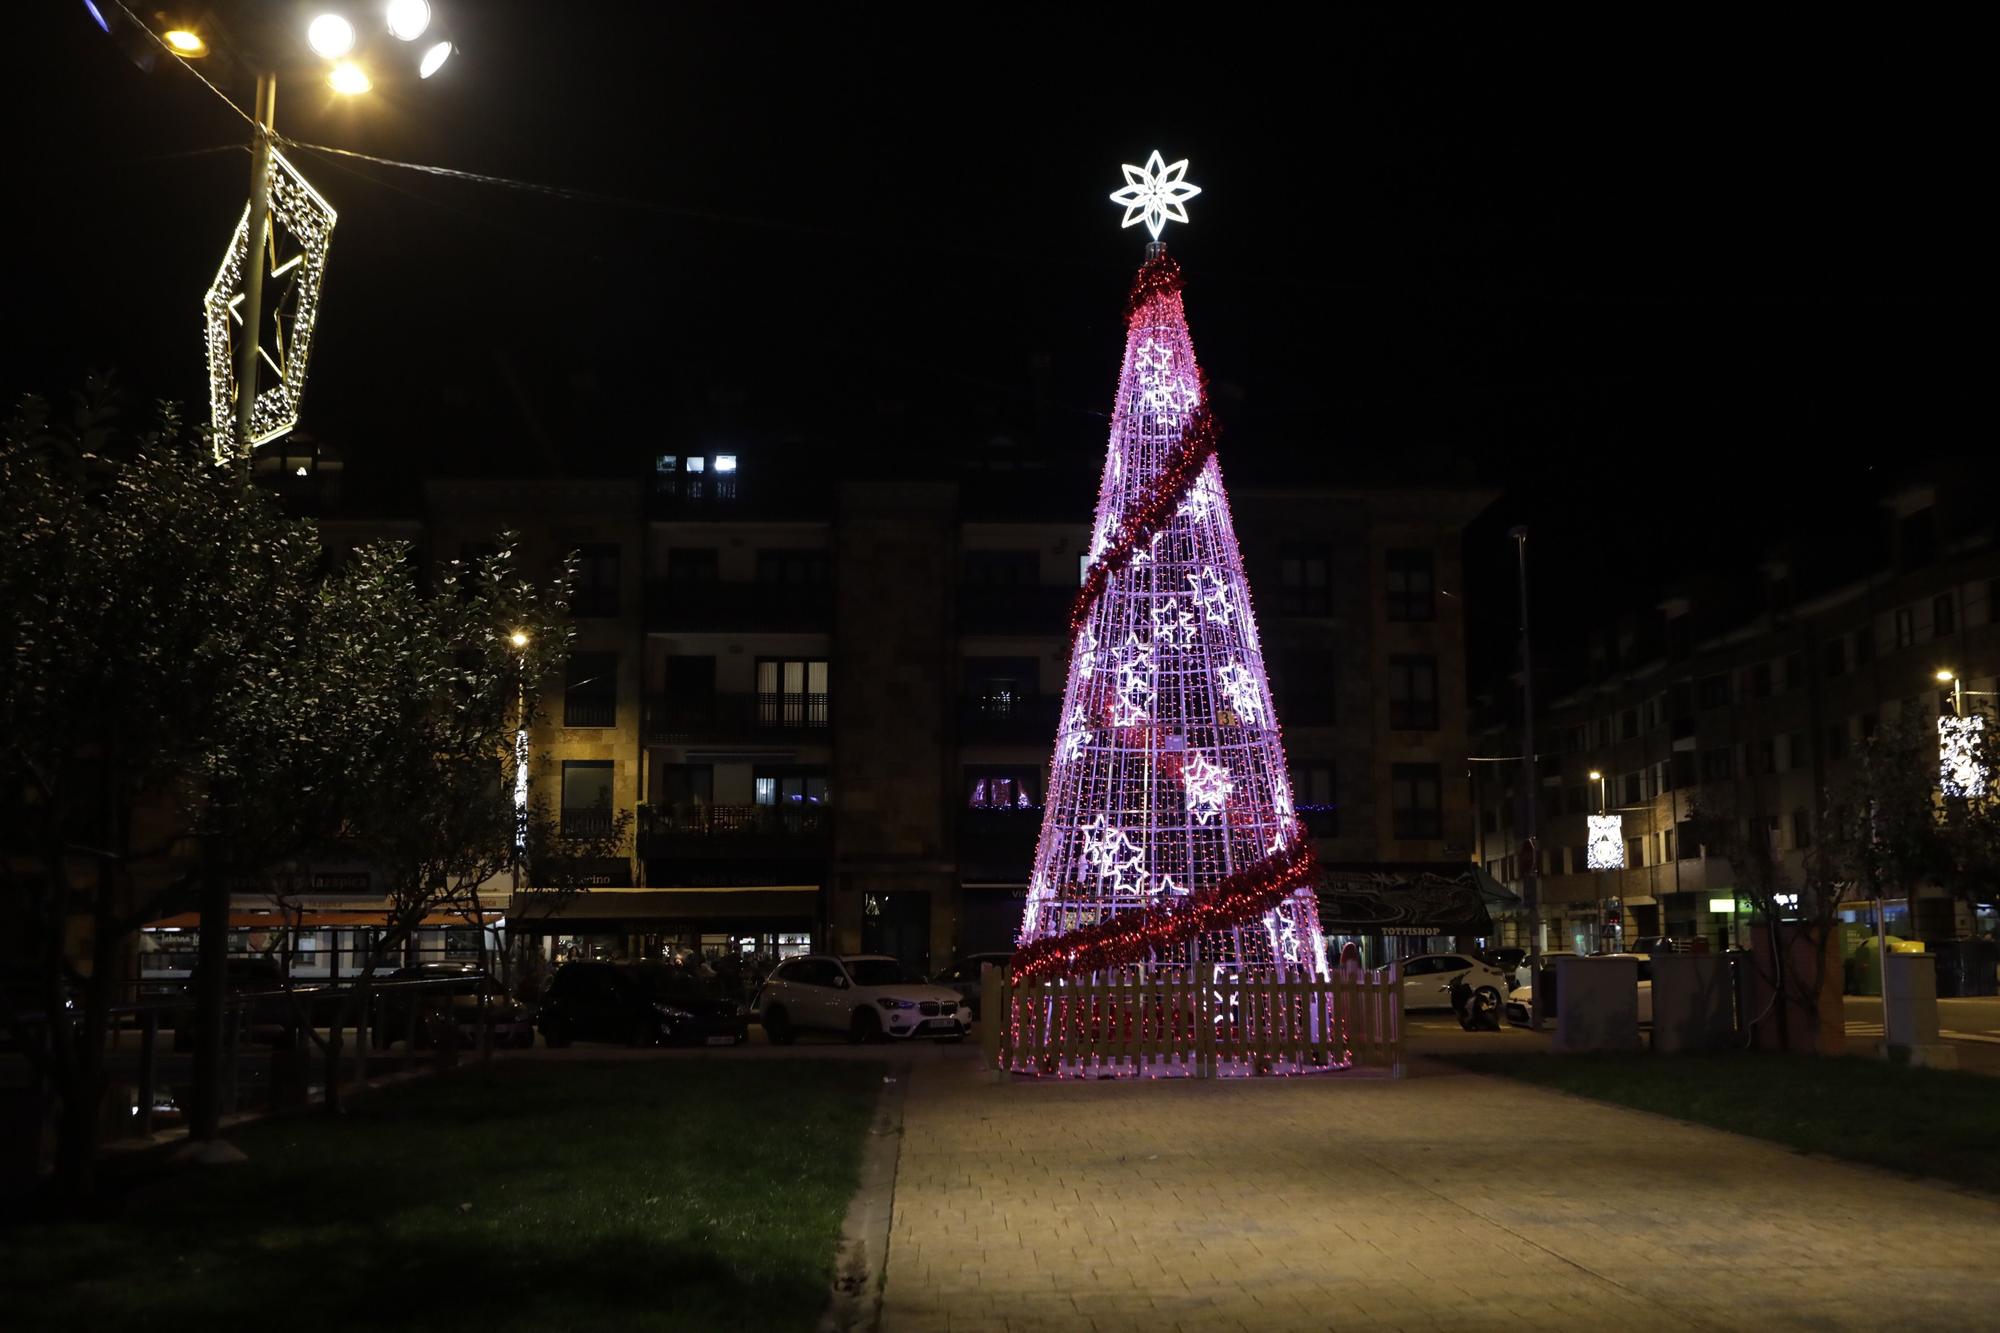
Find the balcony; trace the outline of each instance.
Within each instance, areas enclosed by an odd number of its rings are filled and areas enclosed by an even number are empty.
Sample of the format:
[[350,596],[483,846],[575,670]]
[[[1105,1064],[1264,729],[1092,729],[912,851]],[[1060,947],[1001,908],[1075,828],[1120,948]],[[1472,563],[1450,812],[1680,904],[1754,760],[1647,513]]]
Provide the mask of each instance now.
[[973,878],[1025,881],[1031,869],[1036,842],[1044,815],[1040,807],[1022,808],[971,808],[960,811],[958,847],[961,873]]
[[648,698],[643,709],[643,732],[648,743],[682,743],[780,739],[829,741],[830,697],[824,693],[748,693]]
[[1068,614],[1077,592],[1074,587],[1041,585],[986,585],[965,583],[959,587],[959,613],[962,633],[1066,635],[1068,627]]
[[824,855],[830,845],[833,821],[831,808],[823,805],[798,803],[783,805],[677,805],[661,807],[641,806],[638,811],[638,845],[641,858],[764,855],[785,858]]
[[764,582],[656,581],[648,587],[648,628],[657,631],[710,631],[727,632],[764,631],[827,632],[832,625],[833,591],[831,584]]
[[571,694],[565,698],[561,725],[567,728],[610,728],[616,725],[616,697],[601,697]]
[[961,741],[967,743],[1033,743],[1045,746],[1052,744],[1056,733],[1061,701],[1059,696],[991,694],[961,699]]

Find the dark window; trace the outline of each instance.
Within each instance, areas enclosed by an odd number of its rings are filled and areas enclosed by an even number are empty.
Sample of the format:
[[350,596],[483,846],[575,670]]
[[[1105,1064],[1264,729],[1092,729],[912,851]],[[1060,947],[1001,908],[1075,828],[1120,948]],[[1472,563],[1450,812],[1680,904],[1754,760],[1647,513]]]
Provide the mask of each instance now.
[[1389,658],[1390,727],[1394,730],[1434,730],[1438,727],[1437,666],[1435,656],[1399,656]]
[[1625,709],[1620,716],[1620,733],[1621,739],[1635,739],[1639,734],[1639,714],[1637,709]]
[[1775,738],[1765,736],[1749,747],[1746,755],[1750,773],[1762,775],[1774,774],[1778,771]]
[[1845,757],[1848,749],[1848,730],[1845,723],[1836,723],[1828,726],[1825,732],[1825,758],[1830,762],[1839,760]]
[[[1310,836],[1321,837],[1339,836],[1339,813],[1334,765],[1328,762],[1296,766],[1292,773],[1293,793],[1295,807]],[[1497,819],[1491,810],[1485,813],[1497,828]]]
[[651,804],[657,808],[671,810],[692,810],[701,806],[713,804],[713,768],[709,765],[679,764],[661,764],[655,771]]
[[967,699],[970,707],[983,716],[1006,718],[1023,716],[1039,693],[1039,665],[1037,659],[1031,658],[967,658],[965,664]]
[[1612,738],[1612,722],[1608,717],[1598,720],[1597,727],[1598,745],[1602,747],[1610,745]]
[[1572,846],[1569,850],[1569,871],[1573,874],[1583,874],[1589,872],[1587,848],[1582,846]]
[[753,798],[756,805],[791,808],[806,805],[826,805],[829,798],[828,780],[822,768],[774,768],[759,766],[753,774]]
[[1864,741],[1872,739],[1876,733],[1878,722],[1876,713],[1869,711],[1858,715],[1857,722],[1858,735]]
[[1716,782],[1729,780],[1733,775],[1733,766],[1731,750],[1724,746],[1703,751],[1701,755],[1701,782]]
[[1662,831],[1661,835],[1662,845],[1662,862],[1670,863],[1678,859],[1677,854],[1677,829],[1670,828]]
[[1729,680],[1727,674],[1715,674],[1703,677],[1697,682],[1697,698],[1698,708],[1707,709],[1727,706],[1730,701]]
[[1620,780],[1620,799],[1622,804],[1635,805],[1644,799],[1642,774],[1638,772],[1630,772],[1623,775]]
[[1773,692],[1773,667],[1770,661],[1755,663],[1750,670],[1751,695],[1755,698],[1769,698]]
[[1787,655],[1783,663],[1783,670],[1779,687],[1786,692],[1803,688],[1806,682],[1805,671],[1805,658],[1803,653],[1796,651]]
[[1036,808],[1040,776],[1038,770],[1020,768],[1005,770],[971,770],[966,773],[967,808],[983,810],[1016,810]]
[[1899,649],[1913,645],[1916,638],[1914,609],[1909,607],[1895,609],[1893,616],[1894,645]]
[[1932,632],[1934,637],[1945,637],[1955,632],[1956,624],[1956,613],[1955,596],[1949,592],[1932,598]]
[[566,667],[563,726],[600,728],[614,726],[616,722],[616,687],[618,654],[603,652],[580,652],[571,654]]
[[581,546],[577,551],[576,566],[576,582],[572,590],[571,613],[579,617],[612,617],[618,614],[620,571],[620,547],[614,543],[595,543]]
[[715,583],[718,578],[719,552],[714,548],[677,548],[668,550],[667,578],[670,583]]
[[1391,804],[1394,836],[1400,839],[1435,839],[1442,837],[1441,781],[1440,766],[1435,764],[1392,764]]
[[1279,611],[1282,615],[1326,616],[1331,614],[1330,554],[1327,545],[1286,542],[1281,547]]
[[1827,677],[1836,677],[1844,674],[1847,668],[1846,642],[1838,637],[1826,642],[1823,648],[1823,671]]
[[1284,721],[1297,725],[1333,726],[1337,719],[1336,662],[1334,653],[1329,650],[1301,650],[1287,654],[1283,661],[1281,713]]
[[1627,840],[1627,848],[1626,867],[1634,869],[1643,868],[1646,864],[1644,855],[1645,841],[1644,837],[1635,837]]
[[1429,621],[1435,619],[1434,561],[1432,551],[1425,549],[1397,549],[1386,552],[1386,573],[1385,578],[1387,619],[1392,622]]
[[756,663],[757,725],[765,726],[824,728],[828,725],[828,663],[824,660],[792,659],[761,659]]
[[1698,783],[1697,755],[1692,751],[1675,751],[1672,756],[1669,765],[1669,773],[1671,789],[1684,789]]
[[606,761],[563,761],[561,770],[562,830],[568,836],[604,836],[610,832],[612,820],[611,807],[615,763]]
[[976,550],[965,552],[963,558],[964,579],[967,584],[978,586],[1032,587],[1040,583],[1039,556],[1036,551],[998,550]]
[[690,699],[706,701],[715,694],[715,658],[711,655],[676,655],[666,658],[664,684],[667,695],[674,700]]
[[757,554],[756,579],[758,583],[794,586],[824,585],[829,582],[829,553],[822,549],[796,548],[760,549]]
[[1875,640],[1872,626],[1863,626],[1853,633],[1853,662],[1857,667],[1872,662],[1875,655]]
[[1802,810],[1793,812],[1792,822],[1793,846],[1798,849],[1805,849],[1810,847],[1812,843],[1811,822],[1809,812]]

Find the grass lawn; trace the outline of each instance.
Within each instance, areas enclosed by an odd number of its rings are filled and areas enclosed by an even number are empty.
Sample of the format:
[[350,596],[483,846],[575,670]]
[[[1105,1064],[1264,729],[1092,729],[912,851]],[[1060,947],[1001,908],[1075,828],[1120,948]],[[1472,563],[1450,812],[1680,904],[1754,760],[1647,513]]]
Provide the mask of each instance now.
[[246,1165],[205,1170],[145,1168],[106,1221],[18,1227],[0,1236],[0,1325],[10,1329],[72,1328],[429,1329],[810,1329],[826,1303],[839,1229],[884,1071],[876,1064],[717,1058],[603,1063],[503,1062],[375,1092],[339,1123],[310,1115],[247,1126],[232,1137],[252,1158]]
[[1871,1059],[1740,1054],[1596,1057],[1537,1054],[1469,1054],[1447,1058],[1471,1071],[1508,1076],[1593,1098],[1773,1141],[1798,1149],[1937,1178],[2000,1195],[2000,1081],[1979,1074],[1898,1066]]

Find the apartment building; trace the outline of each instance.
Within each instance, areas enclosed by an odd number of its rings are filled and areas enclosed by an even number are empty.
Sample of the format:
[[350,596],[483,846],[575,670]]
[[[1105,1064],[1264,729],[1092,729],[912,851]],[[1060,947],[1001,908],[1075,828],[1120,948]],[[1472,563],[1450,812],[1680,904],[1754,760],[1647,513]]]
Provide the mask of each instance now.
[[[1767,836],[1794,880],[1808,849],[1858,818],[1846,796],[1858,747],[1889,719],[1910,718],[1926,728],[1954,703],[1936,673],[1951,670],[1966,691],[1991,692],[2000,669],[2000,548],[1970,492],[1943,483],[1902,490],[1883,500],[1878,531],[1847,534],[1846,566],[1809,559],[1773,559],[1743,578],[1643,608],[1621,608],[1592,641],[1589,680],[1556,693],[1537,720],[1537,840],[1545,947],[1596,950],[1658,936],[1706,939],[1714,949],[1748,941],[1749,909],[1729,862],[1701,845],[1687,824],[1693,810],[1735,822],[1740,836]],[[1473,764],[1477,857],[1500,881],[1517,886],[1527,868],[1517,764]],[[1911,902],[1891,907],[1891,920],[1908,911],[1905,933],[1928,940],[1964,938],[1981,928],[1965,906],[1920,890]],[[1587,816],[1619,816],[1623,867],[1592,871],[1587,858]],[[1479,754],[1519,755],[1518,714],[1505,722],[1488,717],[1477,739]],[[1526,944],[1528,923],[1518,916],[1506,923],[1504,938]]]
[[[581,867],[586,890],[509,929],[540,938],[548,955],[627,956],[678,948],[788,954],[816,947],[889,952],[928,969],[964,952],[1009,948],[1020,921],[1069,654],[1067,614],[1084,566],[1095,486],[1087,470],[1002,452],[911,475],[841,475],[835,461],[749,447],[656,453],[644,477],[436,480],[424,486],[421,515],[400,521],[333,519],[324,524],[331,544],[385,535],[414,541],[432,563],[479,554],[505,529],[531,572],[577,553],[576,647],[563,680],[547,682],[532,741],[531,791],[558,809],[563,827],[596,832],[620,810],[634,814],[629,856]],[[1325,863],[1375,875],[1467,865],[1473,821],[1461,773],[1467,749],[1464,600],[1459,594],[1461,530],[1491,497],[1473,490],[1262,488],[1251,484],[1231,493],[1301,811]],[[361,866],[313,901],[325,917],[365,916],[382,892]],[[512,885],[491,886],[495,908],[505,908]]]

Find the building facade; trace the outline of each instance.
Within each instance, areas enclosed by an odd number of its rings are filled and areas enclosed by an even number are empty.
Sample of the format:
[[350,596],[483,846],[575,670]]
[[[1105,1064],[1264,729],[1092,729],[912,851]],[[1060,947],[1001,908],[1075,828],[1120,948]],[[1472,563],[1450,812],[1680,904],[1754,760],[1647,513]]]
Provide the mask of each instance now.
[[[511,531],[525,571],[553,570],[574,553],[576,646],[563,679],[546,682],[531,739],[530,791],[579,832],[598,832],[621,811],[633,814],[629,855],[585,867],[584,889],[509,930],[541,939],[544,956],[633,957],[677,950],[785,955],[816,948],[890,953],[925,971],[968,952],[1009,949],[1019,928],[1070,648],[1067,619],[1089,545],[1090,480],[1016,460],[971,464],[943,479],[836,477],[801,471],[785,455],[716,451],[657,455],[643,480],[436,480],[425,486],[422,516],[399,523],[323,519],[331,547],[385,535],[413,542],[432,565],[481,554]],[[1366,868],[1469,861],[1473,820],[1461,774],[1467,751],[1464,600],[1459,594],[1461,531],[1491,495],[1456,489],[1281,490],[1249,487],[1231,493],[1301,812],[1323,861]],[[381,889],[361,866],[311,904],[329,920],[379,905]],[[495,912],[506,911],[511,884],[494,884]]]
[[[1539,866],[1543,947],[1595,952],[1665,935],[1719,949],[1748,942],[1749,909],[1729,860],[1703,846],[1688,822],[1695,812],[1734,823],[1738,837],[1765,836],[1795,883],[1807,851],[1859,817],[1849,798],[1858,747],[1886,723],[1901,720],[1928,729],[1955,705],[1942,670],[1975,696],[1993,692],[2000,669],[2000,555],[1984,512],[1947,486],[1920,486],[1884,501],[1879,532],[1852,535],[1873,557],[1829,580],[1801,562],[1772,560],[1743,580],[1643,608],[1615,608],[1616,620],[1592,638],[1590,681],[1556,693],[1536,719],[1537,774],[1535,826],[1525,828],[1517,762],[1472,763],[1477,857],[1499,881],[1518,888],[1531,863]],[[1966,938],[1979,928],[1970,909],[1934,892],[1890,907],[1892,930],[1927,941]],[[1499,759],[1521,753],[1519,722],[1487,720],[1477,739],[1478,754]],[[1588,818],[1596,814],[1619,818],[1610,857],[1623,865],[1593,871],[1588,853]],[[1505,923],[1503,939],[1526,944],[1531,925],[1519,915]]]

